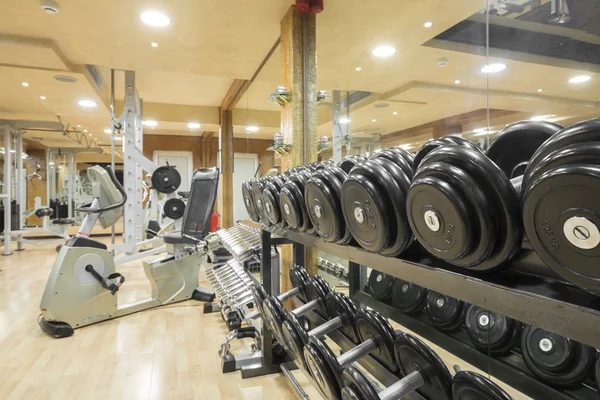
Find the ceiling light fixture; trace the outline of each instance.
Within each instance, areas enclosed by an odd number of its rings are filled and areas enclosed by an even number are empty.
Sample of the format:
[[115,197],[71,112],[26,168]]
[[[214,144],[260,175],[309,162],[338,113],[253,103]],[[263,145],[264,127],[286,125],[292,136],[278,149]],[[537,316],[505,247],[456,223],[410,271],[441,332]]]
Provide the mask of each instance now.
[[389,57],[395,54],[396,50],[393,46],[382,45],[375,48],[372,52],[373,55],[377,57],[384,58]]
[[78,101],[78,105],[84,108],[93,108],[97,106],[97,104],[95,101],[87,99],[83,99]]
[[543,92],[543,90],[544,89],[540,88],[538,89],[537,90],[538,94],[539,93]]
[[92,133],[89,133],[88,136],[92,136]]
[[29,85],[29,83],[27,82],[21,82],[21,85],[24,87],[28,87]]
[[591,76],[587,75],[581,75],[577,76],[570,78],[568,82],[571,83],[576,83],[574,84],[583,83],[589,81],[591,78]]
[[363,69],[360,67],[356,67],[355,69],[356,71],[360,71]]
[[255,133],[259,131],[259,127],[257,126],[249,126],[247,127],[246,128],[246,132]]
[[156,48],[158,47],[158,43],[154,42],[151,42],[151,47]]
[[454,82],[455,84],[459,84],[462,82],[459,80],[455,80]]
[[494,64],[485,65],[485,66],[481,68],[481,72],[486,73],[496,73],[501,71],[505,69],[507,65],[500,63],[492,63]]
[[76,125],[77,128],[81,128],[81,125],[79,124]]
[[192,130],[195,129],[199,129],[201,125],[199,123],[195,122],[191,122],[187,124],[187,127]]
[[351,120],[347,118],[343,117],[345,118],[340,118],[339,120],[339,124],[347,124],[351,122]]
[[395,112],[394,110],[393,115],[397,115],[398,114],[396,110]]
[[41,101],[42,100],[46,100],[46,96],[43,96],[43,95],[39,97]]
[[86,129],[84,129],[83,132],[86,133],[89,131]]
[[372,119],[372,122],[376,122],[376,119]]
[[429,28],[433,26],[433,22],[429,21],[427,21],[422,25],[426,28]]
[[158,124],[158,122],[154,120],[145,120],[141,123],[144,125],[153,128],[157,126]]
[[146,24],[151,26],[158,27],[164,27],[170,25],[170,18],[163,13],[159,11],[146,11],[140,14],[140,20]]
[[105,128],[107,129],[104,129],[104,133],[109,134],[113,133],[111,132],[113,131],[109,128]]

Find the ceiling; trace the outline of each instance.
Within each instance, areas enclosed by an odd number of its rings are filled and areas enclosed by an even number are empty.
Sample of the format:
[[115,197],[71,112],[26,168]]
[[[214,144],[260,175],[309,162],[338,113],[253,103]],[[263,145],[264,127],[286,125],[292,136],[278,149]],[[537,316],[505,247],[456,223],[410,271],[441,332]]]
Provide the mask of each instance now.
[[[279,23],[292,2],[288,0],[255,1],[245,0],[179,0],[175,2],[144,0],[90,2],[59,0],[60,12],[54,16],[43,13],[37,0],[6,0],[0,18],[0,118],[58,121],[105,147],[109,138],[103,132],[110,122],[110,68],[136,70],[136,88],[144,102],[144,119],[158,121],[156,129],[145,128],[145,134],[199,136],[204,132],[219,131],[218,108],[235,79],[251,79],[279,37]],[[463,21],[481,21],[482,0],[401,2],[397,1],[325,0],[325,11],[317,17],[318,89],[367,92],[371,94],[351,107],[347,129],[351,132],[380,133],[390,138],[389,143],[415,147],[440,132],[432,128],[434,121],[454,120],[447,133],[457,126],[464,137],[482,138],[480,129],[488,125],[487,113],[479,113],[477,118],[458,118],[476,110],[491,108],[507,112],[489,121],[491,133],[516,120],[543,115],[565,124],[597,113],[600,82],[597,65],[532,54],[538,43],[530,43],[531,52],[498,51],[491,42],[489,61],[481,47],[439,39]],[[265,101],[279,84],[280,48],[275,49],[233,111],[235,137],[270,138],[279,130],[279,105]],[[571,28],[524,20],[528,10],[516,16],[490,16],[490,23],[598,43],[598,37]],[[29,131],[25,137],[53,147],[79,145],[61,133]],[[139,21],[139,12],[155,8],[164,11],[172,20],[167,28],[150,28]],[[319,134],[330,136],[333,128],[330,100],[319,103]],[[124,72],[115,71],[116,110],[122,110],[124,94]],[[371,50],[382,43],[395,47],[396,54],[384,59],[373,56]],[[493,75],[480,72],[482,65],[498,61],[507,65],[505,70]],[[569,78],[584,73],[593,79],[578,85],[568,83]],[[83,109],[76,103],[81,99],[92,99],[99,105],[93,109]],[[63,83],[53,79],[58,74],[74,77],[77,83]],[[258,133],[246,134],[247,125],[259,126]],[[202,124],[198,130],[187,129],[188,121]],[[427,21],[434,23],[428,29],[422,25]],[[95,72],[85,67],[93,64]]]

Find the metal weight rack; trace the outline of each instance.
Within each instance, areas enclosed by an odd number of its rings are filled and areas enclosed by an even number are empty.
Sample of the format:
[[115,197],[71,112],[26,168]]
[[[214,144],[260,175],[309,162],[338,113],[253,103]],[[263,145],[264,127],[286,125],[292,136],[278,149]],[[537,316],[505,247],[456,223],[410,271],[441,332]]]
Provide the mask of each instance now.
[[[422,322],[413,321],[393,308],[372,299],[363,289],[366,285],[367,266],[393,276],[523,322],[572,339],[596,348],[600,348],[600,336],[597,331],[600,324],[600,303],[596,296],[562,281],[541,261],[533,251],[525,248],[507,267],[490,275],[475,274],[452,266],[432,257],[417,253],[406,255],[406,259],[391,258],[367,252],[359,248],[328,243],[317,237],[273,227],[263,227],[261,233],[261,245],[263,250],[279,244],[292,244],[294,248],[294,265],[304,266],[304,245],[349,260],[348,276],[350,297],[358,304],[376,309],[383,315],[401,324],[494,376],[528,396],[536,398],[599,400],[600,396],[597,391],[586,386],[569,392],[553,388],[536,379],[513,361],[494,359],[469,347],[462,341],[435,330]],[[273,357],[272,335],[266,328],[263,332],[263,358],[259,367],[242,371],[242,378],[257,376],[280,371],[280,367]],[[271,258],[262,258],[261,263],[261,274],[264,287],[268,294],[277,295],[279,291],[279,265],[272,269]],[[384,385],[390,385],[398,379],[374,359],[368,356],[358,362],[371,374]],[[354,346],[342,335],[338,333],[329,336],[344,350]],[[314,324],[321,322],[316,314],[309,312],[308,319]],[[284,368],[294,369],[290,363],[284,363]],[[412,399],[421,398],[415,394],[407,397]]]

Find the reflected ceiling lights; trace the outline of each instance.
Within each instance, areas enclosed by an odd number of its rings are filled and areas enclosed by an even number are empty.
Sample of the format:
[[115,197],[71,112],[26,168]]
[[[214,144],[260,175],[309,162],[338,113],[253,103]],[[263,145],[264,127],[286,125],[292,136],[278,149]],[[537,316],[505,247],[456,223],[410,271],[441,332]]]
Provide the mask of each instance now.
[[255,126],[250,126],[246,127],[246,132],[253,133],[255,133],[259,131],[259,127]]
[[455,80],[454,82],[455,84],[459,84],[462,82],[459,80]]
[[43,95],[39,97],[41,101],[42,100],[46,100],[46,96],[43,96]]
[[540,88],[538,89],[537,90],[538,94],[539,93],[543,92],[543,90],[544,89]]
[[151,47],[156,48],[158,47],[158,43],[154,42],[151,42]]
[[395,54],[396,50],[395,48],[391,46],[383,45],[384,46],[379,46],[375,48],[372,52],[373,55],[377,57],[383,58],[393,56],[391,55]]
[[393,113],[393,115],[397,115],[398,114],[395,110]]
[[78,105],[84,108],[93,108],[97,106],[96,102],[92,100],[87,99],[83,99],[78,101]]
[[21,82],[21,85],[24,87],[28,87],[29,85],[29,83],[27,82]]
[[154,120],[145,120],[141,123],[143,123],[143,125],[153,128],[157,126],[158,124],[158,122]]
[[548,119],[557,116],[553,114],[549,114],[547,115],[543,115],[535,116],[529,119],[532,121],[544,121]]
[[372,119],[372,122],[376,122],[376,119]]
[[347,118],[340,118],[339,120],[339,124],[347,124],[351,122],[351,120]]
[[187,126],[188,128],[194,130],[192,129],[196,129],[200,128],[201,125],[199,123],[193,122],[191,122],[187,124]]
[[569,79],[569,83],[575,83],[575,84],[579,83],[583,83],[589,81],[591,78],[591,76],[587,75],[578,75],[580,76],[576,76]]
[[481,72],[486,73],[496,73],[501,71],[505,69],[507,65],[500,63],[492,63],[494,64],[485,65],[481,70]]
[[356,71],[360,71],[363,69],[360,67],[356,67],[355,69]]
[[106,128],[105,130],[104,128],[104,133],[109,134],[113,133],[112,132],[110,128]]
[[146,11],[140,14],[140,20],[146,24],[151,26],[158,27],[164,27],[170,25],[170,18],[163,13],[159,11]]
[[433,26],[433,22],[429,21],[427,21],[422,25],[426,28],[429,28]]

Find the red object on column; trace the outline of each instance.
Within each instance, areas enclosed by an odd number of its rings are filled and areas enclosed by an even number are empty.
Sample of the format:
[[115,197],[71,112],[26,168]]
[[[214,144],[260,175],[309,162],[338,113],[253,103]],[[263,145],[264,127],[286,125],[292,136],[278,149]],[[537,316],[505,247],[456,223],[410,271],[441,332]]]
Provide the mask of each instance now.
[[218,230],[219,226],[219,214],[213,211],[210,222],[210,232],[215,232]]
[[316,14],[321,13],[324,9],[324,0],[312,0],[312,3],[310,9],[311,13]]
[[295,4],[296,9],[300,12],[305,12],[309,11],[311,7],[310,2],[310,0],[296,0],[296,6]]

